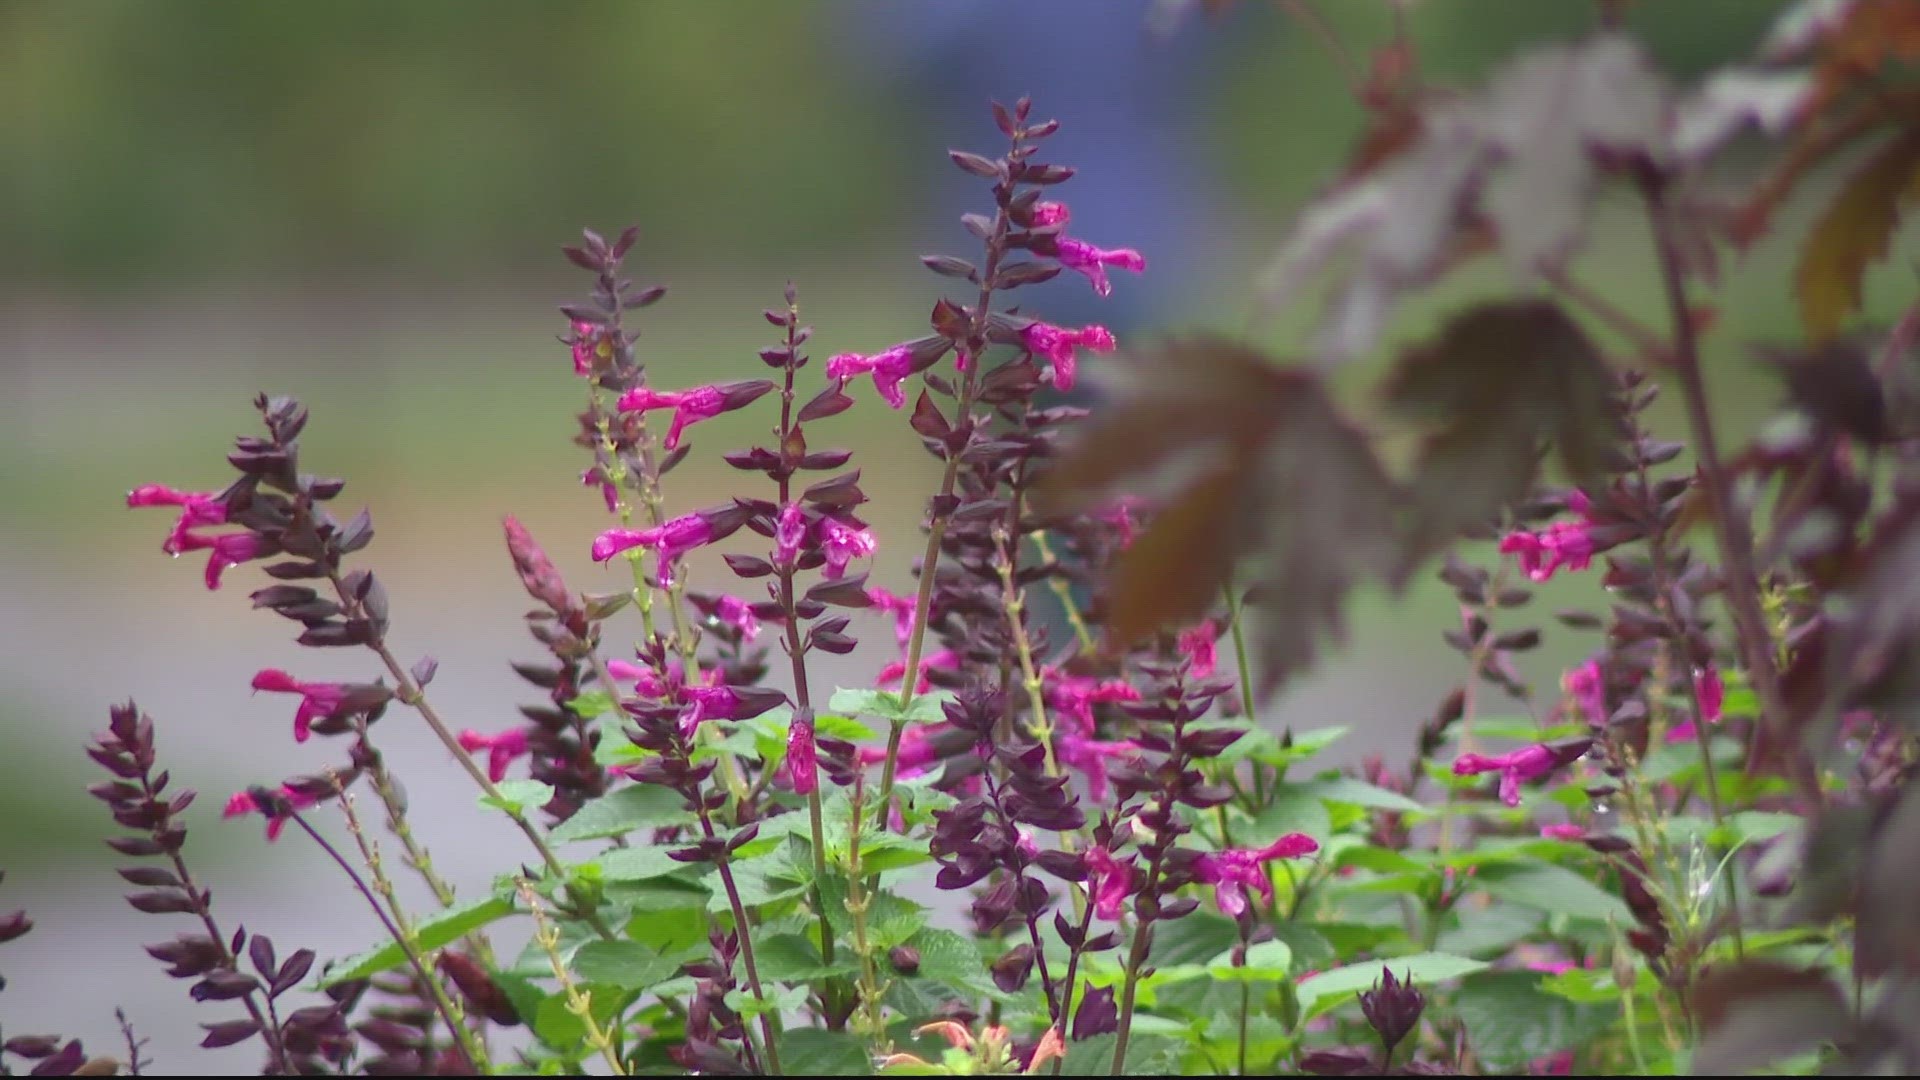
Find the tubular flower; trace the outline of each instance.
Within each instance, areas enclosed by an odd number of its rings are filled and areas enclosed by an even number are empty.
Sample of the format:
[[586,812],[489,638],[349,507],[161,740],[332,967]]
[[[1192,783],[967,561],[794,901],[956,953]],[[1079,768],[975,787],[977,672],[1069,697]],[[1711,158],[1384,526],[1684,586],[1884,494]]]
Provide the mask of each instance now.
[[[931,741],[933,736],[950,729],[950,724],[940,722],[931,724],[917,724],[904,729],[897,757],[898,777],[909,778],[919,775],[939,757],[938,750]],[[858,759],[862,764],[869,765],[883,762],[887,756],[884,747],[872,746],[858,749]]]
[[814,726],[811,720],[796,718],[789,728],[786,767],[787,774],[795,793],[809,795],[818,790],[817,752]]
[[[917,695],[929,692],[933,688],[927,677],[927,671],[937,668],[957,671],[960,665],[959,657],[950,649],[942,649],[923,657],[917,685],[913,692]],[[885,666],[876,678],[876,685],[882,687],[897,684],[905,678],[906,660],[896,660]]]
[[670,408],[675,412],[662,447],[669,451],[677,449],[685,429],[691,425],[746,405],[771,388],[771,384],[763,381],[746,381],[701,386],[679,391],[658,391],[642,386],[627,391],[619,400],[617,407],[622,411],[650,411]]
[[227,802],[222,814],[223,818],[232,818],[251,813],[258,813],[268,817],[266,836],[269,841],[277,840],[294,810],[305,809],[318,803],[316,798],[284,784],[270,799],[259,799],[250,791],[236,792]]
[[601,491],[606,508],[609,513],[617,512],[619,499],[618,487],[607,476],[601,466],[595,465],[586,469],[581,475],[582,486],[592,487],[597,485]]
[[1275,859],[1305,857],[1319,850],[1319,844],[1306,834],[1292,833],[1280,837],[1266,847],[1258,849],[1230,849],[1200,856],[1195,864],[1198,880],[1215,886],[1215,899],[1222,913],[1232,918],[1238,918],[1248,909],[1246,888],[1251,885],[1270,903],[1275,896],[1272,881],[1261,866]]
[[893,409],[902,409],[905,404],[905,392],[901,384],[911,374],[913,358],[911,346],[899,344],[872,355],[849,353],[837,354],[829,359],[826,370],[827,377],[844,382],[863,374],[871,374],[876,389]]
[[779,515],[775,536],[776,543],[775,560],[779,565],[790,566],[798,556],[807,536],[808,528],[804,507],[800,502],[793,502],[784,507]]
[[1040,201],[1033,204],[1028,214],[1033,228],[1049,228],[1066,224],[1071,218],[1070,209],[1066,204],[1052,201]]
[[738,688],[722,685],[684,687],[681,693],[683,708],[679,718],[679,730],[682,737],[691,738],[701,723],[707,720],[741,720],[753,718],[780,704],[786,698],[781,692],[757,688]]
[[603,562],[622,552],[638,547],[649,547],[656,551],[661,565],[663,578],[670,574],[670,567],[682,554],[712,542],[716,538],[711,524],[702,514],[694,513],[672,519],[659,526],[638,530],[617,528],[606,530],[592,544],[592,558],[598,562]]
[[1044,357],[1050,362],[1054,386],[1063,391],[1071,389],[1076,382],[1077,348],[1084,348],[1097,353],[1110,353],[1117,347],[1114,337],[1106,328],[1091,324],[1075,331],[1043,322],[1034,322],[1021,331],[1020,335],[1023,346],[1035,355]]
[[[1692,686],[1699,715],[1705,722],[1711,724],[1719,722],[1723,711],[1725,693],[1723,681],[1716,667],[1710,666],[1693,671]],[[1672,743],[1695,741],[1699,736],[1697,726],[1691,719],[1672,728],[1667,735],[1667,742]]]
[[897,595],[877,585],[866,590],[872,608],[894,616],[896,641],[900,648],[904,649],[909,645],[917,608],[917,598]]
[[305,742],[310,736],[310,728],[313,721],[331,717],[344,701],[347,689],[342,683],[302,683],[281,669],[264,669],[256,674],[251,683],[253,690],[299,694],[302,700],[294,719],[294,735],[297,742]]
[[760,630],[760,621],[753,613],[751,603],[739,597],[724,594],[717,600],[714,614],[717,619],[739,630],[747,641],[753,641],[758,637]]
[[1137,888],[1134,859],[1129,858],[1123,862],[1115,859],[1105,847],[1096,845],[1087,850],[1085,861],[1089,874],[1088,884],[1094,899],[1094,912],[1097,917],[1111,921],[1119,919],[1123,903]]
[[1190,659],[1189,674],[1196,678],[1209,678],[1217,671],[1217,655],[1216,644],[1219,634],[1218,628],[1213,620],[1208,619],[1180,633],[1177,639],[1178,650]]
[[684,679],[684,674],[677,660],[670,670],[671,684],[662,681],[651,667],[620,659],[607,660],[608,673],[617,680],[635,680],[635,692],[640,698],[665,699]]
[[461,731],[458,736],[459,745],[469,753],[488,752],[488,774],[491,781],[498,783],[504,778],[512,761],[529,753],[528,730],[523,728],[488,735],[470,729]]
[[1132,545],[1136,536],[1137,524],[1133,512],[1139,500],[1129,497],[1120,500],[1099,512],[1097,516],[1099,520],[1115,529],[1120,549],[1125,549]]
[[170,538],[169,543],[177,543],[176,555],[188,551],[209,550],[209,558],[205,572],[206,587],[210,590],[218,589],[225,570],[266,554],[268,549],[253,534],[245,532],[212,536],[177,529],[175,536]]
[[1538,743],[1503,755],[1491,757],[1470,753],[1460,755],[1452,765],[1455,776],[1471,776],[1497,771],[1502,775],[1498,794],[1507,806],[1517,806],[1520,801],[1519,784],[1541,777],[1578,758],[1591,746],[1591,738],[1556,747]]
[[1136,702],[1141,700],[1140,693],[1123,679],[1097,680],[1088,677],[1060,675],[1056,669],[1050,666],[1042,672],[1046,681],[1045,702],[1059,715],[1071,720],[1073,729],[1079,736],[1092,737],[1095,728],[1092,710],[1095,704],[1119,702]]
[[1500,553],[1516,555],[1521,569],[1535,582],[1547,581],[1560,568],[1577,571],[1587,569],[1596,551],[1592,531],[1591,502],[1584,494],[1576,489],[1567,498],[1568,508],[1581,516],[1579,521],[1558,521],[1537,532],[1518,529],[1504,537],[1499,546]]
[[1137,754],[1141,748],[1129,741],[1105,741],[1092,739],[1070,730],[1057,733],[1054,748],[1061,764],[1080,771],[1087,777],[1089,794],[1096,801],[1104,801],[1110,792],[1106,763],[1109,758],[1121,757]]
[[1563,681],[1563,688],[1574,700],[1585,719],[1594,724],[1604,723],[1610,714],[1606,707],[1604,678],[1598,662],[1590,660],[1566,672]]
[[877,548],[877,542],[870,530],[855,528],[834,518],[822,518],[818,527],[826,558],[824,576],[829,579],[837,579],[844,576],[848,565],[853,559],[872,556]]
[[1097,295],[1104,298],[1111,294],[1112,286],[1107,273],[1108,266],[1141,274],[1146,268],[1144,257],[1138,252],[1129,248],[1104,249],[1074,238],[1062,236],[1056,241],[1056,255],[1062,265],[1087,277]]
[[181,513],[161,550],[176,556],[186,550],[185,541],[190,528],[225,523],[227,516],[225,504],[218,501],[220,492],[197,493],[180,491],[161,484],[147,484],[130,491],[125,502],[129,508],[161,506],[180,507]]
[[571,343],[571,352],[576,375],[586,377],[591,375],[596,361],[611,356],[611,348],[601,333],[593,324],[576,320],[572,325],[573,337]]
[[1544,826],[1540,829],[1541,838],[1568,841],[1578,841],[1586,837],[1586,829],[1582,826],[1572,823],[1563,823]]

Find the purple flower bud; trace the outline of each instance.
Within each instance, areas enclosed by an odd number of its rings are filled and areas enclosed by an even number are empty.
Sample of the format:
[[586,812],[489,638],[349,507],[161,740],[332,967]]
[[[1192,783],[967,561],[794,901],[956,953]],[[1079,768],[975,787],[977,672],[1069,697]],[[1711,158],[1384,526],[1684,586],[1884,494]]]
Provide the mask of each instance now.
[[1396,980],[1390,970],[1383,967],[1382,978],[1371,990],[1361,992],[1359,999],[1363,1014],[1381,1040],[1386,1053],[1391,1055],[1395,1047],[1416,1029],[1425,1005],[1424,997],[1407,979]]

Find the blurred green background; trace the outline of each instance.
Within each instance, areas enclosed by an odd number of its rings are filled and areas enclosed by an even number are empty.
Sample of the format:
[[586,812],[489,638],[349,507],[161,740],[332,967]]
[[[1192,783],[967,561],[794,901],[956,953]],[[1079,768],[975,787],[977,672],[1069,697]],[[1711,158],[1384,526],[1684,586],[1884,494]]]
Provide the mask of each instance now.
[[[163,935],[123,918],[79,744],[129,692],[161,720],[162,750],[203,797],[193,854],[250,884],[232,890],[263,919],[298,909],[308,942],[347,950],[375,932],[292,845],[262,846],[255,827],[212,818],[228,790],[326,764],[333,750],[286,739],[293,701],[244,689],[254,669],[281,665],[304,677],[369,677],[363,658],[294,649],[288,625],[244,608],[255,571],[208,595],[196,559],[170,563],[157,552],[168,519],[122,508],[124,491],[146,481],[218,487],[227,440],[250,427],[253,391],[294,392],[313,405],[306,468],[349,478],[348,505],[371,504],[380,534],[369,554],[393,590],[399,650],[441,659],[436,695],[461,727],[503,728],[527,699],[504,662],[538,655],[516,622],[524,607],[499,540],[499,514],[520,514],[579,588],[613,587],[585,550],[604,518],[569,439],[579,399],[553,306],[587,284],[556,252],[582,225],[643,227],[632,276],[672,288],[643,318],[641,350],[662,385],[752,376],[769,331],[756,314],[794,280],[820,356],[881,347],[918,333],[939,286],[915,258],[934,249],[970,254],[957,219],[981,194],[945,160],[948,146],[995,149],[986,99],[1032,92],[1039,112],[1064,121],[1053,157],[1084,170],[1061,194],[1074,205],[1076,235],[1144,250],[1151,269],[1096,305],[1078,278],[1022,292],[1023,306],[1059,321],[1106,321],[1129,343],[1199,327],[1244,332],[1257,269],[1277,246],[1289,217],[1333,176],[1362,120],[1329,53],[1270,3],[1244,2],[1213,18],[1149,2],[668,3],[335,2],[328,5],[21,1],[0,5],[0,614],[0,868],[11,869],[0,903],[65,907],[4,960],[20,986],[75,954],[179,1001],[130,943]],[[1438,636],[1454,617],[1446,591],[1424,582],[1405,600],[1362,594],[1349,647],[1276,704],[1273,723],[1354,725],[1353,751],[1399,748],[1459,669]],[[1816,179],[1769,240],[1726,270],[1712,363],[1732,435],[1751,430],[1779,395],[1748,363],[1741,343],[1798,336],[1789,290],[1793,244],[1828,181]],[[1575,35],[1594,23],[1590,4],[1535,0],[1420,0],[1407,14],[1428,77],[1467,85],[1522,45]],[[875,575],[904,582],[930,469],[903,421],[865,395],[825,436],[859,450],[883,547]],[[382,736],[412,789],[427,839],[464,881],[485,882],[501,839],[437,748],[396,714]],[[1758,0],[1651,0],[1627,15],[1677,80],[1749,54],[1780,5]],[[1624,308],[1659,312],[1632,200],[1603,198],[1580,275]],[[750,410],[694,429],[695,455],[668,484],[676,509],[703,505],[739,489],[717,452],[758,436],[769,420]],[[1480,266],[1400,311],[1390,340],[1416,340],[1459,303],[1513,288],[1498,266]],[[0,1014],[30,1009],[27,1027],[111,1031],[91,997],[0,998]],[[1390,32],[1385,2],[1328,0],[1318,6],[1362,59]],[[1587,644],[1553,627],[1526,671],[1547,688]],[[1903,269],[1870,279],[1868,313],[1885,315],[1912,291]],[[1263,342],[1287,354],[1314,315],[1303,306],[1262,327]],[[1596,597],[1590,579],[1543,588],[1539,611]],[[827,674],[846,684],[867,680],[887,656],[864,650]],[[1710,180],[1736,189],[1758,157],[1736,158]],[[157,997],[149,1015],[185,1020]]]

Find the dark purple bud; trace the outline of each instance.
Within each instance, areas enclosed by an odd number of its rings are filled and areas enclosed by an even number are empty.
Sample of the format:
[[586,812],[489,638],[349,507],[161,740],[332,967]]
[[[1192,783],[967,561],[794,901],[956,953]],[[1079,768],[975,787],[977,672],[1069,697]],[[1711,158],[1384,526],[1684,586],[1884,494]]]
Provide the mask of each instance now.
[[1020,944],[1007,952],[991,966],[992,977],[996,985],[1003,991],[1010,993],[1018,992],[1028,982],[1034,963],[1035,953],[1031,944]]
[[1118,1015],[1114,988],[1110,986],[1087,990],[1074,1016],[1071,1035],[1073,1041],[1077,1042],[1103,1034],[1115,1033],[1118,1029]]
[[893,948],[889,953],[889,961],[895,972],[902,975],[911,976],[918,972],[921,962],[921,955],[918,949],[903,945]]
[[1362,992],[1359,996],[1362,1012],[1381,1040],[1386,1053],[1390,1055],[1398,1044],[1416,1029],[1425,1005],[1425,997],[1406,979],[1397,980],[1389,969],[1383,967],[1382,979],[1371,990]]

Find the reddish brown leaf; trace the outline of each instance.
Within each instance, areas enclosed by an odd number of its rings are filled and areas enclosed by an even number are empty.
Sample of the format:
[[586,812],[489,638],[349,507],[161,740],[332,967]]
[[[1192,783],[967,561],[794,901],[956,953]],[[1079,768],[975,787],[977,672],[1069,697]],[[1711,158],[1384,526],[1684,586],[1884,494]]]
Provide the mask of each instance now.
[[1232,568],[1233,536],[1226,523],[1235,517],[1238,483],[1231,470],[1215,472],[1188,488],[1177,502],[1155,515],[1150,526],[1123,555],[1114,573],[1109,624],[1116,645],[1123,647],[1163,626],[1192,622],[1206,613]]
[[1796,279],[1803,323],[1812,340],[1830,339],[1860,306],[1863,277],[1868,267],[1886,257],[1892,235],[1897,229],[1902,208],[1920,186],[1920,132],[1908,132],[1890,141],[1846,181],[1808,235],[1801,251]]

